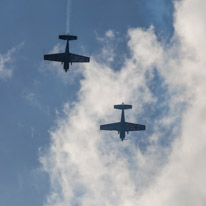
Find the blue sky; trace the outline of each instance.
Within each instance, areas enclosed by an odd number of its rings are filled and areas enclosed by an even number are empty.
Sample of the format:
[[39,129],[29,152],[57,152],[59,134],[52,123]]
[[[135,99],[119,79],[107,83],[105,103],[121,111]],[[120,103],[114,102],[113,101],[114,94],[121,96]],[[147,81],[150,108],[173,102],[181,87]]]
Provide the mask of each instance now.
[[[27,1],[29,0],[1,0],[0,5],[0,23],[1,27],[0,40],[0,92],[1,96],[0,121],[0,205],[8,206],[17,205],[34,205],[55,204],[46,200],[55,187],[51,180],[50,170],[46,168],[47,172],[42,171],[42,167],[52,166],[52,159],[47,159],[45,165],[39,160],[47,154],[54,154],[51,149],[58,132],[60,122],[70,122],[73,115],[71,111],[72,105],[76,108],[87,94],[85,85],[94,80],[82,69],[89,69],[88,64],[85,68],[74,64],[68,73],[64,73],[60,65],[53,65],[43,61],[43,55],[50,52],[55,46],[63,50],[65,42],[58,40],[58,35],[66,33],[67,11],[67,1],[45,0]],[[137,1],[133,0],[107,0],[103,1],[91,0],[71,0],[70,33],[78,36],[78,41],[71,42],[71,51],[79,54],[88,55],[92,54],[92,58],[101,70],[104,61],[111,70],[124,73],[123,64],[127,65],[134,49],[128,42],[135,42],[131,30],[140,28],[139,34],[142,39],[141,32],[145,31],[145,36],[148,34],[156,39],[150,42],[161,42],[158,48],[162,46],[163,50],[171,44],[177,41],[178,35],[174,35],[174,24],[173,20],[174,10],[173,2],[169,0],[151,0],[147,1],[141,0]],[[132,115],[132,111],[128,112],[128,119],[142,121],[142,115],[147,120],[150,127],[138,142],[132,134],[131,141],[143,154],[148,152],[147,148],[154,143],[152,138],[158,137],[158,146],[167,152],[180,129],[177,123],[181,122],[182,112],[185,108],[182,102],[174,104],[180,116],[174,114],[170,103],[175,100],[176,94],[181,96],[180,92],[175,90],[170,79],[165,77],[164,71],[160,69],[165,63],[150,65],[154,70],[145,72],[146,80],[136,79],[144,84],[142,88],[138,84],[138,89],[133,91],[140,93],[135,93],[140,99],[139,104],[133,112],[138,112],[138,118]],[[168,124],[172,127],[160,128],[162,132],[158,133],[154,123],[160,122],[173,115],[176,123],[172,121]],[[111,114],[105,113],[106,117],[95,119],[100,122],[104,120],[116,120],[120,114],[112,110],[113,105],[111,100]],[[75,185],[72,189],[79,196],[86,191]],[[127,155],[132,153],[128,147],[117,150]],[[82,206],[81,201],[71,200],[70,204]],[[114,56],[114,60],[107,62],[110,52]],[[107,37],[108,31],[114,33],[114,38]],[[168,53],[178,59],[171,49]],[[136,64],[144,71],[144,65]],[[167,158],[158,164],[162,165]],[[139,59],[145,60],[140,54]],[[116,138],[115,145],[120,140]],[[72,170],[74,166],[67,166]],[[66,105],[70,105],[68,111]],[[145,91],[147,95],[143,98]],[[153,26],[152,31],[148,30]],[[135,61],[139,62],[138,57]],[[79,118],[77,121],[82,122]],[[104,112],[100,113],[104,116]]]
[[[2,29],[0,41],[1,47],[0,53],[4,54],[13,47],[23,44],[12,56],[12,61],[9,66],[13,68],[13,74],[11,78],[1,80],[1,145],[1,167],[0,178],[2,183],[0,187],[2,196],[1,201],[1,205],[42,205],[45,197],[49,191],[48,176],[39,172],[35,172],[40,166],[38,159],[38,154],[39,148],[44,148],[48,147],[50,141],[48,131],[55,125],[56,109],[61,110],[65,102],[75,99],[79,83],[77,78],[72,84],[64,84],[60,78],[51,72],[46,73],[39,70],[40,65],[45,63],[42,62],[44,51],[50,51],[55,44],[60,41],[56,38],[60,34],[64,34],[66,30],[66,1],[28,1],[22,0],[17,2],[10,0],[8,1],[1,1],[0,23]],[[102,45],[97,43],[96,35],[100,35],[110,29],[118,32],[123,40],[123,44],[121,48],[125,49],[125,38],[128,28],[140,26],[147,28],[152,24],[157,28],[157,33],[164,33],[166,37],[171,35],[172,29],[172,6],[171,2],[158,1],[158,5],[154,0],[149,4],[139,0],[138,4],[134,1],[103,1],[99,2],[93,1],[72,1],[71,26],[71,33],[79,36],[79,40],[72,44],[72,50],[81,53],[81,49],[77,49],[82,45],[87,48],[85,54],[94,53],[101,50]],[[30,95],[31,100],[26,99]]]

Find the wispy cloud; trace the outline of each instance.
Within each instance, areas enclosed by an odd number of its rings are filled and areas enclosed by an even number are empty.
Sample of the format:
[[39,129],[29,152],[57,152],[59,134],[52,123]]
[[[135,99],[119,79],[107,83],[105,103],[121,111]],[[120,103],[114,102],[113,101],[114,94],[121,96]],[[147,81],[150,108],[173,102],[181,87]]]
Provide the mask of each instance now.
[[[131,55],[126,59],[120,71],[115,71],[106,64],[99,63],[93,59],[90,64],[83,66],[82,74],[84,78],[81,82],[81,88],[78,94],[78,101],[66,104],[65,108],[66,118],[58,120],[59,126],[51,132],[51,145],[48,153],[40,157],[44,170],[49,174],[51,183],[51,192],[48,196],[45,205],[55,205],[59,206],[70,205],[123,205],[140,205],[144,206],[153,205],[205,205],[206,197],[204,186],[205,179],[206,133],[205,127],[206,121],[206,105],[205,101],[206,85],[205,81],[206,73],[205,45],[206,41],[204,34],[206,30],[203,15],[206,4],[204,0],[191,1],[184,0],[175,3],[175,33],[170,45],[159,42],[152,28],[145,30],[140,28],[128,30],[130,39],[128,45]],[[118,121],[120,114],[112,109],[113,105],[120,102],[131,103],[134,107],[133,111],[127,113],[127,119],[140,122],[145,115],[149,121],[147,125],[147,131],[131,135],[129,141],[121,142],[115,133],[99,132],[99,123]]]
[[24,89],[22,93],[22,97],[31,105],[36,107],[41,108],[41,106],[39,102],[35,92],[29,91],[28,89]]
[[118,55],[116,53],[117,49],[119,49],[119,43],[121,46],[122,40],[122,38],[120,38],[120,34],[110,29],[104,34],[100,34],[96,32],[96,39],[97,39],[101,49],[101,53],[95,54],[94,55],[95,60],[104,64],[110,65],[110,66],[118,61],[120,63],[122,63],[124,58],[124,57],[119,50]]
[[13,62],[13,54],[19,49],[23,46],[23,43],[19,44],[18,46],[14,47],[11,49],[5,54],[0,54],[0,79],[6,79],[11,77],[13,72],[13,67],[11,63]]

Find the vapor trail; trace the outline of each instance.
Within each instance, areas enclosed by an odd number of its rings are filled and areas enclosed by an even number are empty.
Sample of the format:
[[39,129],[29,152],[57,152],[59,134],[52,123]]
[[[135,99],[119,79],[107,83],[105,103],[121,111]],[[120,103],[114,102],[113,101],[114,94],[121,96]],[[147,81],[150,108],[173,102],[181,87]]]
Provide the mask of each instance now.
[[72,0],[67,0],[67,13],[66,28],[66,33],[68,34],[70,30],[70,24],[71,16],[71,12]]

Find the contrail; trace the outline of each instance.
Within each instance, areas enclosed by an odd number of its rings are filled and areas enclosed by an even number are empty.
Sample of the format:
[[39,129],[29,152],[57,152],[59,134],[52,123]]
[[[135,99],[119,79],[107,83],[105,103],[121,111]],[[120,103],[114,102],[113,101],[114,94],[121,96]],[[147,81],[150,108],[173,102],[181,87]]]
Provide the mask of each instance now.
[[68,34],[70,30],[70,26],[71,12],[72,0],[67,0],[67,13],[66,28],[66,33]]

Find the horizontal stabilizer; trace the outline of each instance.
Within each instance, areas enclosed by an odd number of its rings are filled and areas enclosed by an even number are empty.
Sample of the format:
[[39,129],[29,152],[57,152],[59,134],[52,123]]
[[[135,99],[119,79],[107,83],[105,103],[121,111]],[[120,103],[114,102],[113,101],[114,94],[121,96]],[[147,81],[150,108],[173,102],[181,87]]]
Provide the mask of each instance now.
[[126,110],[127,109],[132,109],[132,105],[120,104],[122,105],[114,105],[114,109]]
[[67,35],[59,35],[59,39],[66,40],[77,40],[77,36]]

